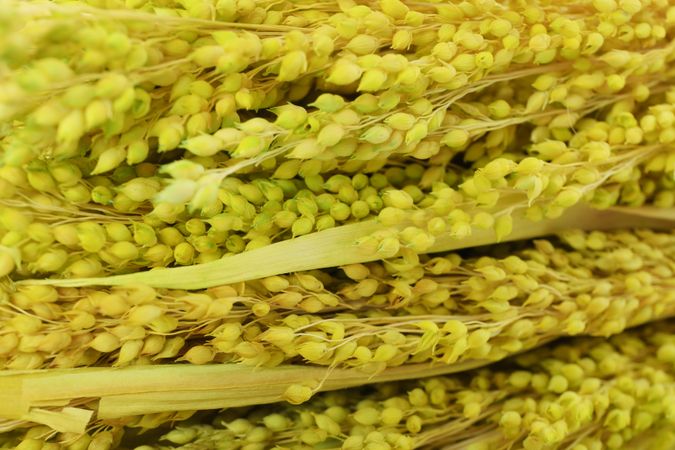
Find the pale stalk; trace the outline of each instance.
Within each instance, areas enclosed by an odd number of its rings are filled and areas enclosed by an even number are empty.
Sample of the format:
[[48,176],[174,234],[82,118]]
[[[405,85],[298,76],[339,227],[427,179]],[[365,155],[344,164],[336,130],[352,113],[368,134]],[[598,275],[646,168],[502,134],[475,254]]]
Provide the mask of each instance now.
[[[449,365],[428,363],[394,367],[372,374],[356,369],[339,369],[328,367],[289,365],[270,368],[254,368],[234,364],[192,365],[181,364],[148,366],[132,366],[121,368],[104,367],[18,371],[0,371],[0,418],[4,420],[0,427],[30,422],[47,425],[55,429],[84,432],[93,423],[84,421],[95,412],[98,420],[111,420],[131,416],[167,412],[209,410],[281,402],[287,400],[286,393],[289,386],[298,385],[309,387],[313,393],[343,389],[370,384],[457,373],[477,368],[495,362],[487,360],[470,360]],[[522,349],[520,353],[552,341],[556,337],[547,337],[536,344]],[[658,319],[664,319],[673,315],[670,311]]]
[[[111,419],[134,415],[173,411],[216,409],[278,402],[284,400],[284,393],[290,384],[310,385],[316,392],[348,388],[366,384],[408,379],[459,372],[489,364],[489,360],[473,360],[451,365],[416,364],[386,369],[379,374],[371,375],[355,369],[341,369],[307,366],[284,366],[260,369],[231,364],[195,366],[187,365],[134,366],[125,368],[91,368],[24,371],[1,371],[0,377],[0,418],[30,420],[40,417],[35,408],[61,408],[81,399],[100,399],[96,413],[98,419]],[[71,423],[74,427],[81,423],[78,415]],[[61,415],[63,422],[67,419],[64,408]]]
[[[199,289],[251,280],[287,273],[375,261],[381,259],[380,255],[357,245],[357,241],[387,227],[375,220],[361,222],[338,227],[272,244],[264,247],[204,264],[173,268],[167,268],[138,273],[95,278],[53,279],[35,279],[19,281],[20,284],[48,285],[67,287],[102,285],[106,286],[144,284],[158,288],[187,289]],[[523,217],[522,211],[514,213],[513,230],[503,241],[512,241],[546,236],[570,229],[595,230],[607,230],[623,228],[649,228],[672,229],[675,222],[675,208],[612,208],[604,210],[593,209],[587,206],[579,205],[568,209],[560,218],[533,222]],[[434,244],[426,253],[446,252],[466,248],[494,244],[497,240],[492,230],[474,230],[470,237],[458,239],[447,233],[437,237]],[[398,228],[403,229],[409,223],[403,223]]]

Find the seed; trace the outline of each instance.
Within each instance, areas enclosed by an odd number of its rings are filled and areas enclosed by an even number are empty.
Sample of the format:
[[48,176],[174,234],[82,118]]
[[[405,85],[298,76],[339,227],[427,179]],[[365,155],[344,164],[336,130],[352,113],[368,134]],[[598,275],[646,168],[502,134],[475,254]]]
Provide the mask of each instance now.
[[377,424],[380,420],[380,413],[377,409],[370,407],[365,407],[357,410],[353,415],[353,419],[358,423],[364,425],[373,425]]
[[99,224],[91,222],[86,222],[77,225],[77,234],[79,241],[81,247],[88,252],[95,253],[103,249],[106,243],[106,236],[105,229]]
[[184,359],[192,364],[200,365],[208,363],[212,361],[214,356],[214,353],[212,349],[208,347],[199,345],[192,347],[187,351],[183,357]]
[[121,241],[113,244],[109,249],[110,253],[116,257],[122,260],[132,260],[137,258],[139,254],[138,248],[130,242],[126,241]]
[[114,351],[120,347],[120,342],[118,338],[114,335],[110,333],[106,332],[100,332],[89,344],[90,347],[102,353],[109,353]]
[[13,257],[7,252],[0,252],[0,278],[9,275],[15,268],[15,261]]
[[159,318],[163,314],[163,310],[159,306],[147,304],[135,307],[129,312],[128,319],[130,323],[140,325],[144,325],[149,323]]
[[76,261],[71,264],[67,266],[64,272],[67,276],[75,278],[86,278],[93,277],[100,274],[102,270],[102,266],[99,260],[91,258],[85,258]]
[[94,169],[91,173],[93,175],[104,173],[112,170],[118,167],[126,158],[126,149],[119,147],[113,147],[104,151],[99,157],[96,165]]
[[118,365],[122,365],[130,363],[138,357],[144,345],[144,341],[139,339],[137,340],[130,340],[123,343],[119,351],[119,354],[116,363]]
[[299,404],[303,403],[307,401],[311,398],[312,394],[312,390],[308,387],[303,385],[293,384],[288,387],[285,391],[283,395],[284,400],[285,400],[292,404]]
[[363,70],[356,64],[346,59],[342,58],[337,60],[332,67],[326,80],[327,82],[338,85],[348,85],[356,81],[361,77]]
[[[66,264],[68,258],[68,254],[65,250],[57,249],[48,252],[40,256],[38,260],[34,264],[35,270],[42,272],[56,272]],[[2,269],[0,269],[0,274],[2,274]]]

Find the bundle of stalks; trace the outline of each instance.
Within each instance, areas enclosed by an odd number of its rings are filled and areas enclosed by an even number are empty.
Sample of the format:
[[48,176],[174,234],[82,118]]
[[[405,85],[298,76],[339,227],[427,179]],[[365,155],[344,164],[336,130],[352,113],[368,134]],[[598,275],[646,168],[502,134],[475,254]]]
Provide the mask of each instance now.
[[[307,0],[4,0],[0,16],[0,446],[24,450],[201,449],[325,448],[358,449],[594,449],[670,445],[673,393],[672,319],[675,307],[675,7],[666,0],[497,1]],[[635,332],[627,328],[662,320]],[[133,429],[157,432],[134,437]]]

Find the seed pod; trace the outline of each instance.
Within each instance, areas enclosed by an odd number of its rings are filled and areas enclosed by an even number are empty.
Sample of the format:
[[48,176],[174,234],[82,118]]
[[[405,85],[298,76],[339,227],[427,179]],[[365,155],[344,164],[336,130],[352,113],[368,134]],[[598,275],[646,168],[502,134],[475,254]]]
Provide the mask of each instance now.
[[279,126],[285,129],[291,130],[299,127],[307,121],[307,111],[302,107],[290,104],[274,107],[273,112],[278,116],[274,123]]
[[4,277],[10,274],[16,267],[14,258],[8,252],[0,251],[0,277]]
[[376,51],[379,45],[378,39],[372,36],[367,35],[363,34],[359,34],[351,39],[347,44],[345,48],[350,51],[357,55],[365,55],[370,54]]
[[101,250],[105,246],[107,239],[105,229],[99,224],[92,222],[85,222],[77,225],[76,229],[80,246],[85,250],[92,253],[95,253]]
[[253,158],[259,155],[267,147],[267,143],[264,139],[259,136],[246,136],[239,142],[235,150],[231,152],[231,156],[239,158]]
[[44,192],[52,192],[52,193],[56,191],[56,185],[55,181],[48,171],[44,170],[41,168],[27,170],[27,179],[30,186],[39,191]]
[[384,125],[374,125],[366,130],[359,138],[363,140],[372,144],[380,144],[385,142],[389,139],[392,134],[392,130],[388,127]]
[[110,171],[118,167],[126,158],[126,149],[119,147],[113,147],[104,151],[99,157],[96,165],[90,174],[95,175]]
[[129,340],[123,343],[119,351],[119,354],[115,363],[115,365],[124,365],[129,363],[138,358],[143,347],[144,341],[140,339],[134,340]]
[[115,242],[111,247],[107,250],[116,257],[124,261],[133,260],[137,258],[139,254],[138,248],[130,242],[127,241]]
[[[35,270],[43,272],[56,272],[66,264],[68,258],[68,254],[65,250],[59,249],[54,249],[40,256],[34,264]],[[1,269],[0,273],[2,273]]]
[[315,107],[322,111],[331,113],[336,112],[342,109],[345,105],[345,100],[341,96],[333,94],[326,93],[319,95],[315,101],[308,106]]
[[214,356],[214,352],[211,348],[204,346],[194,346],[189,349],[185,354],[182,359],[183,359],[193,364],[199,365],[206,364],[212,361]]
[[326,81],[336,85],[348,85],[356,81],[360,78],[363,71],[358,65],[347,59],[342,58],[337,60],[330,70]]
[[[178,179],[173,181],[155,196],[155,204],[161,204],[182,205],[190,201],[196,194],[198,187],[197,182],[187,179]],[[164,221],[168,223],[172,223],[176,220],[169,216]],[[162,213],[156,209],[155,214],[160,214]]]
[[307,71],[308,63],[305,52],[300,50],[295,50],[286,54],[281,60],[279,72],[277,79],[280,81],[294,81]]
[[209,135],[201,135],[185,140],[181,146],[197,156],[212,156],[224,148],[224,144],[218,137]]
[[174,258],[177,264],[184,265],[188,265],[192,264],[195,252],[194,248],[189,243],[185,242],[181,242],[175,247],[174,252]]
[[322,128],[317,137],[317,142],[321,145],[326,147],[330,147],[335,145],[342,140],[346,133],[344,127],[339,124],[331,123]]
[[283,398],[287,401],[292,404],[299,404],[303,403],[307,401],[311,398],[312,394],[312,389],[306,386],[294,384],[289,386],[283,394]]
[[305,139],[298,142],[294,147],[287,155],[287,157],[292,158],[305,160],[313,158],[319,155],[325,148],[315,139]]
[[81,110],[73,110],[63,118],[59,123],[57,130],[57,142],[71,142],[79,140],[83,135],[85,131],[85,124],[84,115]]
[[152,322],[157,319],[163,314],[163,310],[159,306],[147,304],[135,307],[129,312],[128,319],[130,323],[137,325],[144,325]]
[[582,193],[581,189],[574,186],[568,186],[562,190],[558,193],[554,200],[554,204],[565,208],[570,207],[577,203],[581,199]]
[[120,347],[120,342],[118,338],[114,335],[110,333],[106,332],[100,332],[89,344],[90,347],[102,353],[109,353],[114,351]]
[[76,165],[67,163],[59,163],[61,164],[51,165],[48,168],[50,173],[56,182],[60,185],[66,186],[70,186],[78,183],[78,181],[82,178],[82,174],[80,170]]

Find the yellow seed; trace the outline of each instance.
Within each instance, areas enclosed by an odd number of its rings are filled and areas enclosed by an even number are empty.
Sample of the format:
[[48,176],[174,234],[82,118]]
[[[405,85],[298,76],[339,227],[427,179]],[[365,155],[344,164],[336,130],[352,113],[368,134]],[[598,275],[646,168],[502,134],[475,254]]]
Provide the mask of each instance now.
[[100,332],[89,344],[90,347],[100,352],[105,353],[109,353],[114,351],[119,348],[121,344],[118,338],[114,335],[108,332]]
[[432,235],[437,236],[443,234],[446,230],[447,224],[445,220],[439,217],[435,217],[427,222],[427,229]]
[[185,342],[184,338],[179,336],[175,336],[166,340],[163,348],[161,352],[155,355],[153,359],[157,359],[172,358],[176,356],[184,346]]
[[501,241],[505,237],[511,234],[513,225],[512,217],[509,215],[502,215],[496,219],[494,227],[497,241]]
[[212,156],[224,149],[224,142],[216,136],[207,135],[205,134],[188,139],[182,143],[182,147],[194,154],[198,156]]
[[113,147],[104,151],[99,157],[96,165],[90,174],[97,175],[115,169],[126,159],[126,150],[121,147]]
[[322,359],[327,350],[327,344],[320,342],[306,342],[298,345],[297,350],[300,355],[307,360],[311,362],[316,362]]
[[292,425],[287,417],[279,413],[274,413],[264,417],[262,421],[265,426],[269,429],[273,431],[282,431]]
[[125,241],[115,243],[109,247],[108,251],[116,257],[122,260],[132,260],[137,258],[139,254],[139,250],[135,245],[130,242]]
[[354,420],[358,423],[362,425],[373,425],[377,424],[380,420],[380,411],[372,407],[365,407],[363,408],[359,408],[352,416]]
[[196,429],[190,428],[177,428],[162,436],[162,439],[168,440],[174,444],[180,444],[178,445],[186,444],[192,441],[196,437],[197,433]]
[[213,359],[214,355],[214,351],[209,347],[200,345],[192,347],[187,351],[183,357],[184,359],[192,364],[200,365],[210,363]]
[[340,142],[347,132],[341,124],[331,123],[322,128],[317,137],[317,140],[320,145],[328,147],[333,146]]
[[19,337],[14,333],[8,333],[0,336],[0,355],[8,355],[17,348],[20,342]]
[[164,336],[153,334],[146,339],[143,345],[141,352],[142,355],[155,355],[162,351],[166,342],[166,338]]
[[409,7],[399,0],[380,0],[379,5],[383,12],[389,16],[395,19],[403,19],[410,12]]
[[16,266],[15,264],[15,260],[10,253],[0,250],[0,278],[8,275],[14,270]]
[[387,344],[382,345],[378,346],[373,356],[372,360],[380,362],[387,362],[393,359],[400,351],[395,346]]
[[675,363],[675,343],[665,343],[659,347],[657,351],[657,356],[658,360],[663,362],[670,363]]
[[383,425],[388,426],[394,426],[398,425],[403,418],[404,414],[402,410],[398,408],[394,407],[388,407],[383,409],[381,415],[381,420]]
[[119,354],[116,362],[114,363],[117,365],[122,365],[127,364],[138,358],[144,345],[144,341],[140,339],[134,340],[129,340],[123,343],[119,351]]
[[311,388],[302,385],[296,384],[291,384],[284,392],[282,398],[292,404],[297,405],[303,403],[307,401],[311,398],[313,393]]
[[385,84],[387,80],[387,74],[383,71],[377,68],[373,68],[365,71],[358,86],[357,91],[362,92],[375,92],[384,88]]
[[333,53],[334,49],[334,43],[332,38],[328,35],[322,34],[317,31],[312,40],[312,48],[315,54],[320,57],[325,57],[329,56]]
[[102,314],[113,317],[117,317],[121,316],[128,311],[129,305],[120,295],[100,293],[101,294],[92,296],[97,304]]
[[85,223],[78,224],[76,228],[77,232],[77,236],[81,247],[88,252],[95,253],[101,250],[105,246],[107,238],[104,228],[99,224],[92,222],[83,222]]
[[85,258],[76,261],[68,266],[65,270],[65,273],[73,277],[79,278],[83,278],[92,277],[101,273],[102,267],[101,263],[97,259],[89,258]]
[[275,107],[273,111],[277,116],[275,124],[285,129],[294,129],[302,125],[307,120],[307,111],[302,107],[290,104]]
[[62,142],[71,142],[79,140],[83,135],[85,131],[85,126],[84,115],[81,110],[73,110],[60,121],[57,130],[57,141]]
[[494,57],[492,53],[485,51],[475,54],[475,64],[478,68],[487,69],[491,68],[494,63]]
[[470,72],[476,68],[476,60],[473,54],[465,53],[461,53],[454,58],[451,63],[452,67],[458,72]]
[[219,59],[225,52],[222,46],[216,45],[206,45],[195,49],[189,57],[198,65],[205,68],[215,67]]
[[573,186],[569,186],[560,191],[555,198],[554,203],[555,205],[560,206],[564,208],[570,207],[579,202],[582,196],[582,191],[578,188]]
[[364,34],[359,34],[351,39],[347,44],[345,48],[357,55],[365,55],[370,54],[376,51],[379,45],[379,40],[372,36]]
[[292,343],[295,336],[293,330],[287,327],[270,327],[270,328],[261,335],[260,334],[260,339],[278,346],[283,347]]
[[497,38],[501,38],[505,36],[510,32],[512,28],[512,24],[508,20],[501,18],[494,18],[490,23],[488,29],[491,34]]
[[280,81],[292,81],[297,79],[307,71],[308,63],[307,58],[304,52],[300,50],[295,50],[288,53],[282,58],[278,77],[276,78]]
[[406,428],[409,432],[414,434],[419,433],[422,429],[423,422],[421,417],[417,415],[413,415],[409,417],[408,417],[406,421]]
[[[55,272],[62,268],[66,263],[68,258],[68,254],[65,250],[59,249],[55,249],[42,254],[34,264],[36,270],[44,272]],[[2,270],[0,268],[0,274],[2,274]]]
[[156,305],[146,304],[134,308],[129,312],[128,319],[130,323],[140,325],[144,325],[149,323],[159,318],[163,313],[162,308]]
[[[27,170],[27,178],[30,185],[35,189],[42,192],[54,192],[56,189],[56,183],[52,176],[47,171],[39,170]],[[61,189],[65,190],[69,189],[69,187],[65,186]]]
[[363,72],[363,69],[353,62],[346,59],[338,59],[337,61],[330,70],[326,81],[336,85],[348,85],[358,80]]
[[326,93],[322,94],[312,103],[309,105],[317,108],[322,111],[331,113],[336,112],[342,109],[345,104],[345,100],[341,96],[333,94]]
[[397,30],[392,39],[391,49],[402,51],[406,51],[409,49],[413,42],[414,37],[411,31],[407,30]]
[[469,140],[469,135],[467,131],[460,129],[454,129],[445,134],[442,139],[441,142],[449,147],[453,149],[462,148]]
[[365,265],[361,264],[351,264],[353,265],[342,266],[341,268],[349,278],[353,280],[358,281],[365,279],[370,273],[369,269]]
[[346,438],[342,443],[341,450],[361,450],[365,448],[364,441],[364,436],[354,435]]

